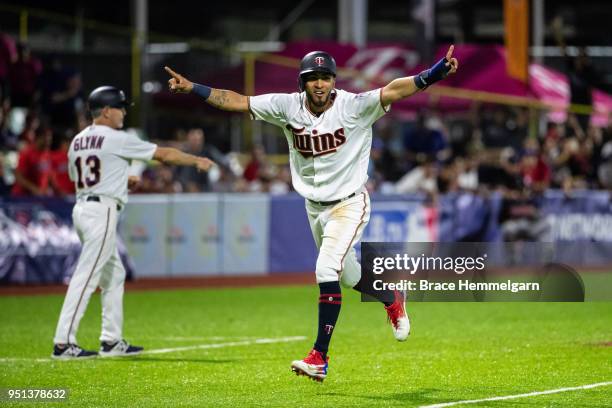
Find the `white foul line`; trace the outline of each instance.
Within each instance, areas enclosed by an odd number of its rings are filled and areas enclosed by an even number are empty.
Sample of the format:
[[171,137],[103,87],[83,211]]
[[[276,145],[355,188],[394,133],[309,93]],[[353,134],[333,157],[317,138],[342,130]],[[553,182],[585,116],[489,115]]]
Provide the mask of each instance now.
[[495,401],[513,399],[534,396],[558,393],[570,391],[589,389],[605,386],[612,385],[612,380],[607,382],[604,382],[580,386],[555,389],[514,395],[494,397],[474,400],[466,400],[422,406],[418,408],[439,408],[452,406],[456,405],[478,403],[488,401]]
[[[201,349],[212,349],[228,347],[244,346],[262,344],[280,343],[305,340],[306,336],[293,336],[291,337],[267,338],[258,338],[250,340],[220,343],[204,344],[189,346],[169,348],[148,350],[143,351],[141,354],[159,354],[185,351]],[[0,358],[0,363],[21,361],[40,362],[51,362],[56,360],[49,358],[33,358],[7,357],[5,358]],[[74,359],[73,362],[79,359]]]
[[48,362],[55,361],[50,358],[30,358],[22,357],[24,358],[16,357],[8,357],[4,358],[0,358],[0,363],[16,362],[20,361],[39,362]]
[[292,337],[270,338],[264,338],[232,342],[209,344],[205,344],[189,346],[169,348],[162,349],[146,350],[140,354],[157,354],[203,349],[208,349],[230,347],[259,344],[280,343],[284,342],[299,341],[307,338],[304,336],[296,336]]

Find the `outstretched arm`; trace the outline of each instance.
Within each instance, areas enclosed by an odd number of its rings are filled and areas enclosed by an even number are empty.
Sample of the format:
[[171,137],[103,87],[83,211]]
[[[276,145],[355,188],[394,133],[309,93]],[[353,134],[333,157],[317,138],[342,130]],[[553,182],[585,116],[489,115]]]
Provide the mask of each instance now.
[[153,157],[153,159],[160,161],[167,164],[186,166],[194,166],[200,171],[207,171],[215,163],[207,158],[193,155],[186,153],[174,148],[168,147],[157,147]]
[[434,83],[439,81],[456,72],[458,68],[458,59],[451,57],[455,46],[451,45],[445,57],[429,69],[424,71],[417,75],[408,77],[399,78],[392,81],[382,89],[381,103],[386,106],[394,102],[410,96],[421,90],[423,90]]
[[207,103],[219,109],[238,112],[248,112],[248,97],[240,94],[233,91],[217,89],[194,83],[166,66],[165,69],[171,77],[168,81],[170,91],[174,93],[194,93],[203,97]]

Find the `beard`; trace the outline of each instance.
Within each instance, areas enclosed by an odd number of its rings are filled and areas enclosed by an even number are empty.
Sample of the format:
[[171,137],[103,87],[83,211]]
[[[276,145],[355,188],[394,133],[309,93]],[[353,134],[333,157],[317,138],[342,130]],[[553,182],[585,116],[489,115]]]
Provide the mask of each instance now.
[[329,92],[325,98],[321,99],[315,96],[308,92],[306,92],[307,97],[310,104],[319,108],[324,107],[328,102],[330,98],[331,94],[331,92]]

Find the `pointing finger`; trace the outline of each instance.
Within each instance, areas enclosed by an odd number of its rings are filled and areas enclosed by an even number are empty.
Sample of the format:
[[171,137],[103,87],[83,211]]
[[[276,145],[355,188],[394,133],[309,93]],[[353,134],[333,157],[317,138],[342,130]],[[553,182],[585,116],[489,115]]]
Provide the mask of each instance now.
[[173,77],[178,80],[182,79],[181,78],[181,76],[177,73],[172,70],[172,69],[167,66],[165,66],[164,69]]
[[449,62],[452,56],[452,54],[454,50],[454,45],[451,45],[448,50],[446,56],[446,58]]

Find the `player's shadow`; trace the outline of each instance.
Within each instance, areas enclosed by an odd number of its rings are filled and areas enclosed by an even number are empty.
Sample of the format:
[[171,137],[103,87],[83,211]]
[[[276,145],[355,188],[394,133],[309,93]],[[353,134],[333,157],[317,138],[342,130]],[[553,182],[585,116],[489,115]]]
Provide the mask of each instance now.
[[417,406],[439,402],[439,397],[434,397],[429,395],[438,393],[441,389],[431,388],[425,388],[410,392],[394,393],[386,395],[363,395],[339,393],[335,392],[327,393],[322,393],[322,395],[347,397],[356,398],[354,397],[378,401],[396,401],[401,402],[410,406]]
[[240,359],[218,359],[196,358],[181,358],[155,357],[136,356],[132,357],[109,358],[105,359],[98,359],[99,361],[118,362],[134,364],[133,363],[143,362],[170,363],[186,363],[184,362],[192,363],[215,364],[224,364],[235,363],[241,361]]

